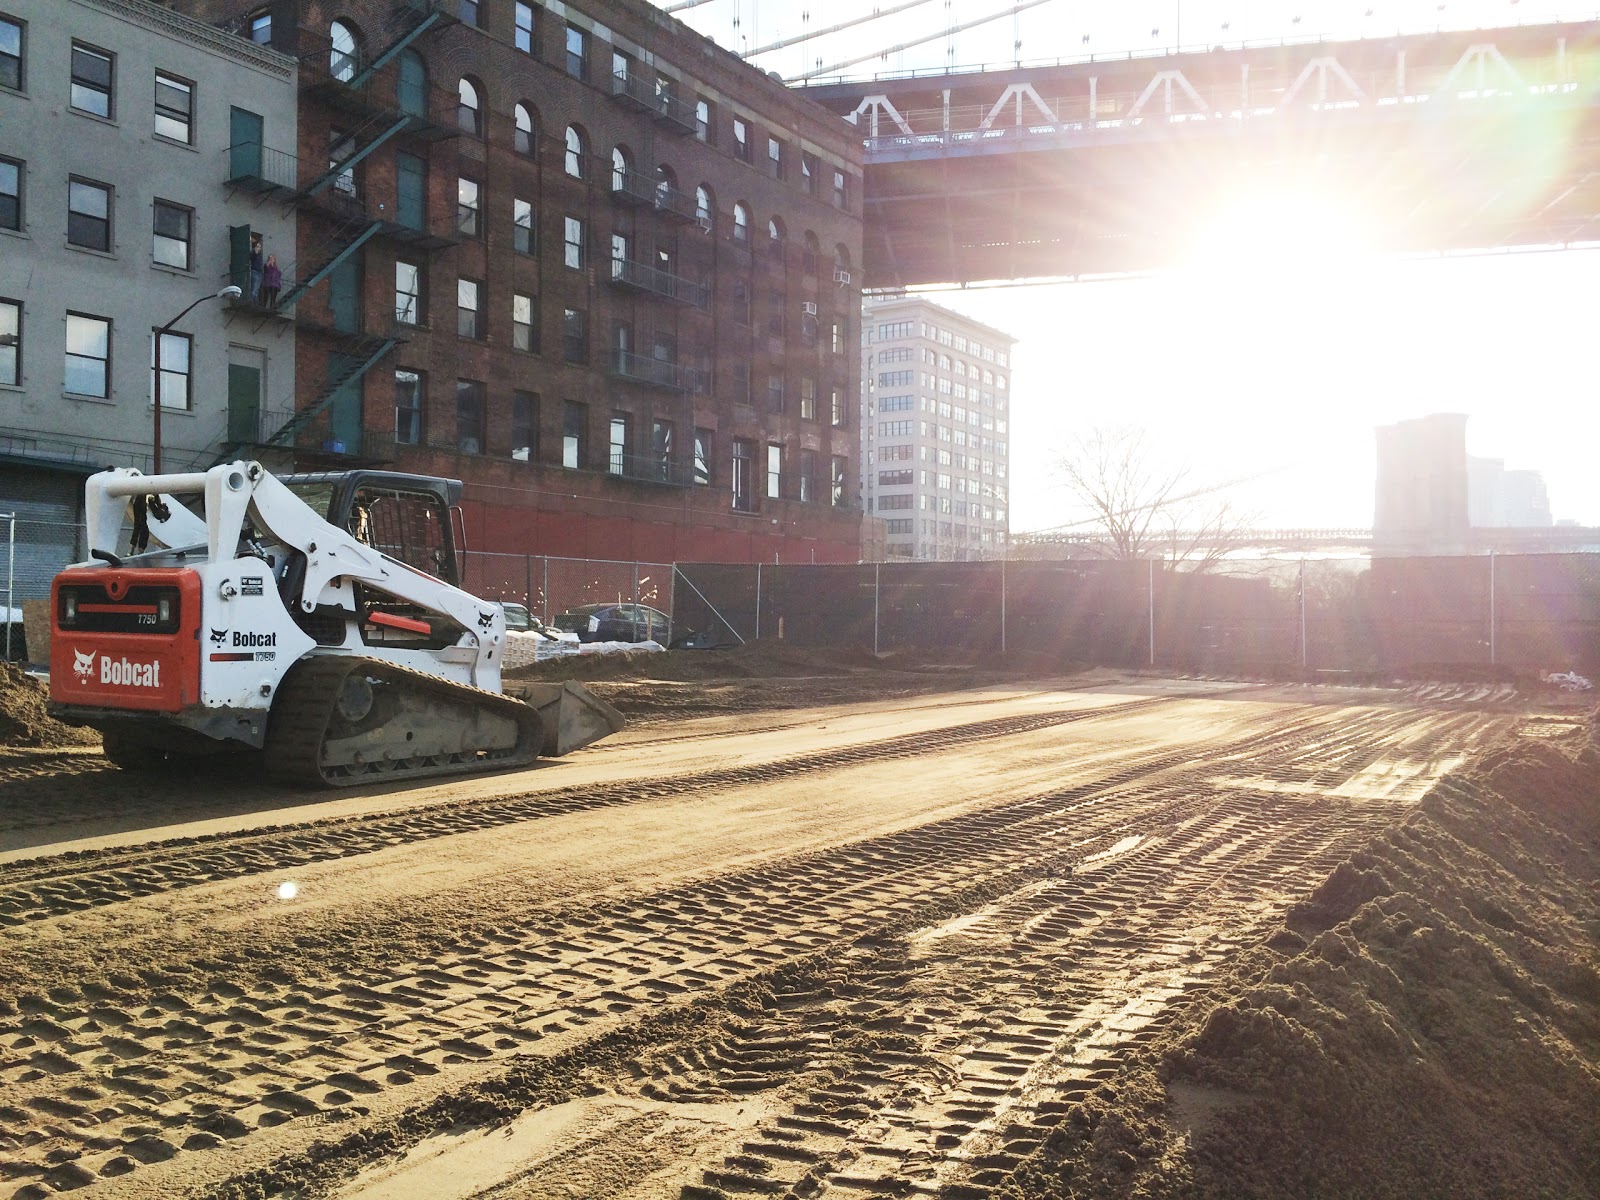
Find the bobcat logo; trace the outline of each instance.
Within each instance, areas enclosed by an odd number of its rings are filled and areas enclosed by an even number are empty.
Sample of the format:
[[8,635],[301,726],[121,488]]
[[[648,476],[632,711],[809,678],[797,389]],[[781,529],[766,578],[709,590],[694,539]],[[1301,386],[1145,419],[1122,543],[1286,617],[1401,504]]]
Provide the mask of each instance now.
[[227,629],[210,629],[210,640],[213,646],[221,646],[227,635]]
[[493,620],[493,612],[484,612],[479,615],[478,622],[481,629],[486,631],[491,627]]
[[74,650],[74,673],[82,680],[86,680],[94,673],[94,663],[96,656],[95,652],[84,653]]

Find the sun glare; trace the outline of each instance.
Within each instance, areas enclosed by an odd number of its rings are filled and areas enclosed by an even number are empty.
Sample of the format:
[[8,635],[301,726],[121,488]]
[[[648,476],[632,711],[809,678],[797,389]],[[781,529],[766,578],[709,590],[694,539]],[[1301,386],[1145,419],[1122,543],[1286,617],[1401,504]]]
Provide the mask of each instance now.
[[1242,193],[1220,203],[1200,228],[1191,257],[1191,267],[1208,274],[1241,274],[1253,277],[1298,275],[1310,269],[1344,267],[1368,252],[1368,244],[1361,223],[1350,209],[1322,193],[1299,189],[1276,189]]

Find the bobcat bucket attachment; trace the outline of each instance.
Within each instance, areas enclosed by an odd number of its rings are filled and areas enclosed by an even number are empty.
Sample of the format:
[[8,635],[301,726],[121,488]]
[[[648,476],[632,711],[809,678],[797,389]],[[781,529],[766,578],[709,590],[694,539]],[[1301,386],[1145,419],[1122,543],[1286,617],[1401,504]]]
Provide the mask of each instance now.
[[542,728],[541,756],[559,757],[586,746],[622,729],[626,721],[617,710],[581,685],[570,680],[559,683],[520,682],[507,689],[538,710]]

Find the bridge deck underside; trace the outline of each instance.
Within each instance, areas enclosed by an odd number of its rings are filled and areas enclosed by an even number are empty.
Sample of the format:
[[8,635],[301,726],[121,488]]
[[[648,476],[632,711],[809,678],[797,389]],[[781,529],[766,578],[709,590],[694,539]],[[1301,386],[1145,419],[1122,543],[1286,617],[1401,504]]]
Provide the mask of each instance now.
[[1212,124],[1177,136],[1165,120],[1128,128],[1113,143],[1075,144],[1072,136],[995,138],[961,152],[948,147],[903,161],[869,163],[866,172],[864,267],[869,287],[1133,273],[1182,266],[1231,199],[1264,189],[1319,193],[1354,212],[1379,252],[1446,252],[1600,240],[1600,111],[1587,96],[1465,111],[1449,106],[1276,117],[1269,121]]

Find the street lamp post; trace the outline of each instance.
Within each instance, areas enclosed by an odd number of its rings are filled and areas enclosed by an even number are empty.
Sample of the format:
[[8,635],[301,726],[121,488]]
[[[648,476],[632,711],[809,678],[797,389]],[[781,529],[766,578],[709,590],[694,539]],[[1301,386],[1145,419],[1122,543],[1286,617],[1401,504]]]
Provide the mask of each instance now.
[[212,294],[197,298],[178,314],[156,330],[153,355],[154,372],[153,389],[153,443],[152,474],[161,474],[162,436],[161,432],[162,398],[162,337],[170,331],[191,311],[200,304],[212,299],[237,298],[243,293],[237,285],[229,285]]

